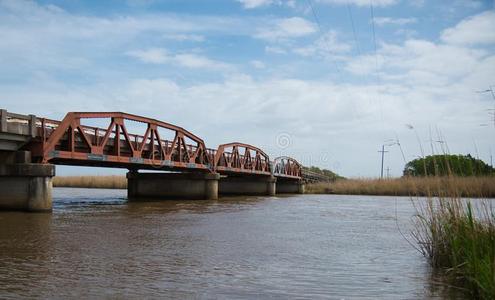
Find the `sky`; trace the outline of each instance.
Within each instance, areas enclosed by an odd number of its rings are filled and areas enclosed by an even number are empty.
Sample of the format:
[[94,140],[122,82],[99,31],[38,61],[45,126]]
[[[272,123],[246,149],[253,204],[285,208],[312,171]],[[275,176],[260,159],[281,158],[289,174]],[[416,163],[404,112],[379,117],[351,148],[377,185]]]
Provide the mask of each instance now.
[[[42,0],[38,1],[0,0],[0,106],[10,111],[60,119],[69,111],[121,111],[157,119],[183,127],[201,137],[210,149],[233,140],[259,146],[272,158],[282,155],[291,156],[303,163],[329,169],[348,177],[376,177],[380,175],[381,147],[386,144],[384,166],[391,176],[400,176],[406,162],[423,155],[434,153],[471,154],[489,163],[491,154],[495,154],[495,122],[490,114],[494,112],[495,100],[490,93],[479,93],[495,86],[495,13],[493,1],[459,0],[303,0],[130,0],[124,1]],[[57,167],[58,175],[107,174],[126,171],[96,168]]]

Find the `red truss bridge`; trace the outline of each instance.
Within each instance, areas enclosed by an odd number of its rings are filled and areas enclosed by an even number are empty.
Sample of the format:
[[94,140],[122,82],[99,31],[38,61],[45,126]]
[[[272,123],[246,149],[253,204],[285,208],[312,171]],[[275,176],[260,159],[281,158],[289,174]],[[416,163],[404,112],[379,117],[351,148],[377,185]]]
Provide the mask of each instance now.
[[[181,127],[154,119],[120,112],[70,112],[60,121],[28,115],[22,115],[0,110],[0,190],[2,190],[2,177],[30,177],[51,178],[54,174],[54,165],[90,166],[128,169],[128,198],[154,197],[215,198],[218,193],[249,194],[265,194],[272,195],[278,192],[303,192],[303,172],[301,164],[294,159],[286,156],[276,158],[272,161],[262,149],[248,144],[237,142],[222,144],[216,149],[207,148],[204,141],[199,137]],[[138,170],[151,170],[164,172],[143,173]]]

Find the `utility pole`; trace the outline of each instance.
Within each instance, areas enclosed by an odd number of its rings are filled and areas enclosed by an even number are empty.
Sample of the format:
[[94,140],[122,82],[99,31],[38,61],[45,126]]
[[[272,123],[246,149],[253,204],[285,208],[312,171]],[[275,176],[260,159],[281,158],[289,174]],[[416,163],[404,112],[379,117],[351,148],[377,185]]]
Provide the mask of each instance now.
[[490,165],[493,169],[493,161],[492,150],[490,146],[489,150],[490,156]]
[[385,144],[382,145],[382,150],[377,152],[381,152],[381,173],[380,178],[383,178],[383,174],[384,168],[383,170],[384,164],[384,154],[390,151],[385,151]]
[[495,86],[489,86],[489,89],[484,90],[480,91],[476,91],[476,93],[491,93],[493,99],[495,100],[495,92],[493,88],[495,87]]
[[492,116],[491,117],[493,121],[493,125],[495,128],[495,109],[488,109],[489,112],[487,113]]
[[435,141],[440,144],[441,150],[443,154],[446,154],[446,150],[445,152],[444,147],[445,141],[441,140],[437,140],[439,141]]
[[387,178],[390,178],[390,167],[387,166],[386,170],[387,172]]
[[[495,86],[489,86],[489,89],[484,90],[480,91],[476,91],[476,93],[490,93],[494,101],[495,99],[495,93],[494,88]],[[489,115],[491,115],[493,119],[493,124],[495,128],[495,109],[488,109],[489,113]]]

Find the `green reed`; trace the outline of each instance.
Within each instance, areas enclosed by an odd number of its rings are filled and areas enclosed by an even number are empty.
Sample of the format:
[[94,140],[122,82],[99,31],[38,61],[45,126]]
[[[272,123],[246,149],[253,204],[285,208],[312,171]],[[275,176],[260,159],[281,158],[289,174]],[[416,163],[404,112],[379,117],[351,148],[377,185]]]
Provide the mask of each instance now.
[[[427,257],[434,268],[444,270],[447,275],[459,285],[464,287],[473,297],[485,299],[495,299],[495,215],[490,201],[481,199],[474,200],[476,207],[468,200],[453,196],[429,197],[424,201],[420,200],[414,202],[418,213],[414,235],[420,247],[421,252]],[[451,191],[451,195],[456,193]]]

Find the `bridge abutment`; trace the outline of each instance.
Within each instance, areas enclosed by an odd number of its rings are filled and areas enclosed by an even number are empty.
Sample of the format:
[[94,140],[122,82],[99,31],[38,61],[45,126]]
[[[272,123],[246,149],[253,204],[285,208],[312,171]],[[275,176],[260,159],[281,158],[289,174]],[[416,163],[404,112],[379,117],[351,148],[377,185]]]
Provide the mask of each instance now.
[[150,199],[198,199],[213,200],[218,199],[218,182],[221,175],[206,173],[140,173],[131,171],[127,173],[128,189],[128,199],[132,201]]
[[292,193],[299,194],[304,194],[305,190],[305,186],[303,181],[301,180],[284,180],[280,178],[277,179],[276,189],[276,193],[279,194],[288,194]]
[[0,210],[15,210],[35,212],[50,212],[52,209],[52,179],[55,174],[55,166],[48,164],[17,163],[15,164],[0,164]]
[[276,185],[277,179],[273,176],[252,176],[238,177],[234,176],[230,177],[229,176],[220,178],[219,183],[219,194],[230,195],[268,195],[273,196],[276,192]]

